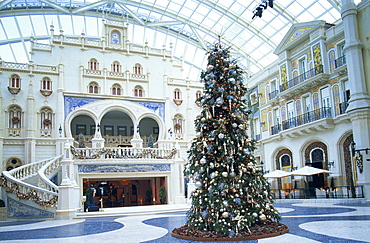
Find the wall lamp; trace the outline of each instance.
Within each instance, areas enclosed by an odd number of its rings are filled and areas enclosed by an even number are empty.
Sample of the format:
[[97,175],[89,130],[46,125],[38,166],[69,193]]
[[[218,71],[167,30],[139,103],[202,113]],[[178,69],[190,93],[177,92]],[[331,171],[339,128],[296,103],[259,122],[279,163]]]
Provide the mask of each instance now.
[[363,157],[361,153],[359,152],[364,151],[365,151],[367,155],[369,150],[370,152],[370,148],[358,149],[356,149],[356,144],[353,140],[351,144],[350,144],[352,156],[353,157],[355,158],[356,164],[358,168],[360,173],[364,172],[363,171]]
[[331,168],[333,167],[334,169],[334,161],[329,161],[328,163],[328,167]]
[[59,137],[62,137],[62,128],[60,123],[60,126],[58,130],[59,130]]

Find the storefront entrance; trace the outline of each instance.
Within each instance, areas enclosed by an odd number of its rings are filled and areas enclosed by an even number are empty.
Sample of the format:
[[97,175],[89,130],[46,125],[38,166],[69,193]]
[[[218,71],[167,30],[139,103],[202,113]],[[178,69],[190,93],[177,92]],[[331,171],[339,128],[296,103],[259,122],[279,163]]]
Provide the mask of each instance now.
[[167,193],[165,177],[153,177],[149,178],[141,178],[119,179],[111,179],[113,178],[105,179],[95,179],[91,178],[83,179],[83,195],[87,197],[87,202],[96,204],[100,208],[101,198],[103,203],[103,208],[110,207],[140,206],[143,205],[152,205],[166,203],[165,199],[161,202],[159,194],[161,187],[164,187],[164,191]]

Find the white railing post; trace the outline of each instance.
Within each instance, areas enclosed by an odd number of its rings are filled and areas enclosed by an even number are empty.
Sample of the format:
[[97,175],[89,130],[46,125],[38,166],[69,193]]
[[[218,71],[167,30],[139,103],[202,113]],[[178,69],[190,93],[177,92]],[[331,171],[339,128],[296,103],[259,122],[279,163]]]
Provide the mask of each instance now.
[[80,205],[79,199],[78,188],[77,184],[74,178],[74,163],[69,143],[65,143],[63,159],[61,163],[62,167],[62,181],[58,191],[58,205],[56,213],[56,219],[72,219],[75,215]]

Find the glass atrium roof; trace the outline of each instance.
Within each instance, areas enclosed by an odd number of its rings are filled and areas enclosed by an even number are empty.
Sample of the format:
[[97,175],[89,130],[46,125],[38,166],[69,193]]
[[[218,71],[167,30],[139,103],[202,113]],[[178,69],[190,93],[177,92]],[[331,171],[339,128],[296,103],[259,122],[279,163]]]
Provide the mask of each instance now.
[[263,10],[262,18],[257,17],[252,19],[254,11],[264,0],[116,0],[2,0],[0,4],[0,56],[4,61],[15,62],[28,62],[30,47],[29,41],[31,36],[43,43],[48,43],[48,36],[50,32],[50,25],[54,25],[56,35],[59,30],[63,30],[65,35],[79,35],[83,32],[89,37],[102,37],[102,18],[128,21],[129,34],[128,39],[133,43],[142,44],[147,41],[149,46],[164,48],[164,44],[168,48],[172,42],[174,57],[184,59],[185,67],[184,78],[199,79],[200,70],[205,68],[206,62],[205,49],[216,41],[221,34],[224,46],[231,46],[232,55],[238,59],[251,75],[266,67],[278,58],[273,52],[292,24],[316,20],[324,20],[329,23],[335,23],[340,20],[340,11],[341,5],[339,0],[275,0],[273,8],[269,7]]

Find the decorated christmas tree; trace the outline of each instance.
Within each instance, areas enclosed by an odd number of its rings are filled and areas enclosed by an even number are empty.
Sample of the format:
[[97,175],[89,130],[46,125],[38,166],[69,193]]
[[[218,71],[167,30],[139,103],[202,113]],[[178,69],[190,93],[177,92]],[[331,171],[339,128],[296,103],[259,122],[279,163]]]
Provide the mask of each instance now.
[[262,172],[257,165],[253,152],[255,148],[254,142],[249,139],[247,134],[248,124],[247,125],[249,111],[245,97],[247,90],[243,82],[244,72],[235,59],[231,59],[229,48],[223,48],[219,40],[208,53],[208,65],[206,70],[201,73],[201,80],[204,84],[203,96],[196,101],[202,108],[201,113],[195,120],[196,137],[193,141],[189,151],[188,162],[185,169],[185,175],[193,179],[196,188],[192,194],[192,205],[187,215],[187,224],[180,228],[174,229],[172,235],[181,239],[190,235],[190,239],[207,237],[216,238],[235,238],[256,235],[266,235],[289,230],[286,226],[279,223],[280,216],[273,205],[273,196],[269,189],[269,185]]

